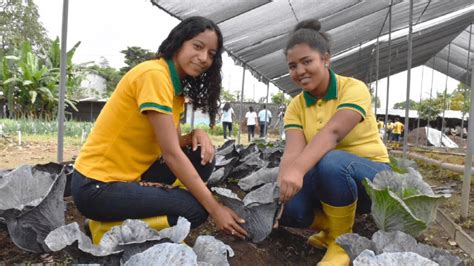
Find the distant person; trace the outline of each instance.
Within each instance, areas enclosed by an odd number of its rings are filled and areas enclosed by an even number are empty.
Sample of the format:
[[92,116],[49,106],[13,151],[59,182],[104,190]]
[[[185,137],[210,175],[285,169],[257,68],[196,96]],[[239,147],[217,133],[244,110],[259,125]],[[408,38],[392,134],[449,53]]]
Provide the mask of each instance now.
[[228,102],[224,104],[222,116],[221,116],[223,127],[223,131],[224,139],[226,140],[228,139],[227,134],[227,129],[229,133],[229,139],[232,139],[232,135],[233,131],[232,127],[233,121],[234,111],[230,104]]
[[245,237],[246,231],[239,225],[245,222],[232,210],[219,203],[205,184],[213,170],[215,149],[210,138],[204,130],[196,129],[187,134],[181,134],[180,118],[185,109],[185,97],[189,97],[196,107],[208,111],[212,125],[216,116],[221,88],[221,77],[223,42],[223,37],[217,25],[207,18],[195,16],[183,20],[173,29],[159,47],[156,59],[149,60],[135,66],[124,75],[104,107],[101,111],[93,129],[75,161],[71,187],[74,202],[78,210],[90,220],[88,224],[95,244],[99,243],[104,233],[114,226],[119,225],[126,219],[141,219],[154,229],[159,230],[176,224],[179,216],[186,218],[194,228],[205,222],[210,214],[218,229],[230,235]]
[[385,125],[382,117],[379,117],[378,120],[377,125],[379,132],[380,138],[383,139],[385,134]]
[[257,114],[254,110],[252,106],[249,106],[249,111],[245,114],[246,122],[248,133],[248,142],[250,142],[254,139],[255,129],[258,124]]
[[3,117],[5,118],[9,118],[9,115],[8,108],[7,104],[4,104],[2,108]]
[[395,119],[395,123],[393,124],[392,131],[392,140],[396,142],[398,147],[398,145],[401,139],[401,136],[404,130],[404,124],[399,121],[400,120],[399,117],[396,117]]
[[275,127],[278,127],[279,129],[279,134],[281,139],[283,139],[285,138],[284,134],[284,120],[283,122],[285,111],[286,111],[286,107],[285,105],[281,105],[279,106],[278,115],[278,119],[275,125]]
[[389,142],[393,139],[393,128],[394,124],[391,119],[388,119],[386,127],[386,131],[388,143]]
[[260,138],[264,138],[268,132],[268,127],[271,123],[272,116],[271,112],[266,109],[266,105],[263,105],[263,109],[259,111],[258,115],[260,128]]

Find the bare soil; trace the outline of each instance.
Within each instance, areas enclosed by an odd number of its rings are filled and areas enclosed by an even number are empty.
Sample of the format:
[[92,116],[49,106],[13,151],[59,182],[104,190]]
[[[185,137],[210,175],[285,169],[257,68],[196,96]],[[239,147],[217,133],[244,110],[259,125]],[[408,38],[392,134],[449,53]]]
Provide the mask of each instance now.
[[[230,265],[313,265],[323,257],[325,251],[313,248],[305,243],[307,238],[313,231],[289,228],[281,228],[273,231],[267,239],[258,244],[251,243],[231,237],[217,231],[211,219],[192,231],[186,242],[192,246],[198,235],[213,235],[232,247],[235,253],[234,257],[229,259]],[[0,170],[11,169],[22,164],[35,164],[56,161],[56,139],[47,141],[34,141],[25,143],[20,146],[12,142],[0,142]],[[0,265],[43,263],[69,263],[73,260],[64,252],[60,252],[48,254],[35,254],[24,251],[16,247],[9,238],[7,228],[0,223]],[[438,224],[433,224],[427,231],[417,238],[418,241],[444,249],[466,261],[467,265],[473,265],[473,260],[453,242],[449,239],[443,229]],[[460,191],[461,182],[459,178],[448,174],[442,174],[440,179],[439,170],[422,165],[422,174],[430,185],[440,185],[453,184],[454,191]],[[353,231],[369,238],[378,229],[369,215],[362,215],[357,217]],[[66,223],[76,221],[82,226],[85,218],[77,211],[71,198],[67,196],[65,200],[67,204]],[[459,222],[459,197],[455,195],[447,201],[441,208]],[[64,160],[70,160],[79,150],[79,145],[65,145]],[[473,200],[471,195],[470,212],[470,221],[462,223],[463,228],[467,229],[472,236],[473,212]]]

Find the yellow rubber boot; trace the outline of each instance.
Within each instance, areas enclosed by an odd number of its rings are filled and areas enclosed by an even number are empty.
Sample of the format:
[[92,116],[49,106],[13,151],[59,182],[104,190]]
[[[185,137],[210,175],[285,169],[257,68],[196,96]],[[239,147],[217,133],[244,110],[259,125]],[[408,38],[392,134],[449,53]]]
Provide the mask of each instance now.
[[[89,220],[89,227],[92,237],[93,244],[98,245],[104,234],[112,228],[112,227],[120,225],[124,222],[123,221],[101,222],[102,221]],[[159,230],[170,227],[167,216],[163,214],[162,216],[158,216],[145,218],[141,219],[143,221],[147,223],[150,227],[154,229]]]
[[187,189],[177,177],[176,179],[171,186],[174,188],[178,187],[178,188],[182,189],[187,190]]
[[328,226],[327,235],[328,243],[327,250],[324,256],[321,261],[316,265],[320,266],[346,266],[350,264],[350,259],[346,252],[338,245],[335,241],[339,236],[347,233],[351,233],[355,218],[355,214],[356,210],[357,202],[355,202],[350,205],[341,207],[337,207],[322,203],[323,210],[327,217],[328,221]]
[[314,230],[319,231],[319,232],[310,236],[307,241],[310,245],[314,247],[319,249],[323,249],[327,248],[329,240],[327,231],[328,229],[328,219],[324,212],[321,210],[315,210],[315,214],[313,222],[309,228]]

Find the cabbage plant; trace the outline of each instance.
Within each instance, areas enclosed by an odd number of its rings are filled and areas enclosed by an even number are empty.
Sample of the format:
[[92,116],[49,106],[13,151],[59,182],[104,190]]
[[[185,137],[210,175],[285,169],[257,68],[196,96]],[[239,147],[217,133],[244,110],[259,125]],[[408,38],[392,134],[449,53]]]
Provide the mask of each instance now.
[[421,234],[435,218],[437,208],[442,201],[450,195],[435,195],[430,186],[422,180],[421,174],[409,166],[407,174],[402,174],[390,171],[384,171],[377,174],[372,183],[369,179],[365,179],[363,183],[368,194],[372,201],[371,211],[375,222],[379,229],[386,231],[394,231],[398,230],[409,234],[415,237]]

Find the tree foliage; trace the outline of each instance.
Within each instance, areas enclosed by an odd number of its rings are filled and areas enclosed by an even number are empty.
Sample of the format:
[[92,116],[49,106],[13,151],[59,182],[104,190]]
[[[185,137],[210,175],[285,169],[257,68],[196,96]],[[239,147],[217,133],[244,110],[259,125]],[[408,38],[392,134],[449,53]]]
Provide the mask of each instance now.
[[450,96],[449,106],[451,110],[456,110],[461,111],[465,113],[468,113],[470,109],[470,88],[464,84],[459,82],[458,86],[453,92]]
[[226,90],[223,87],[222,89],[221,98],[221,102],[233,102],[237,101],[237,99],[238,95],[236,95],[235,91],[234,93],[230,91]]
[[[406,101],[402,101],[404,102],[401,102],[394,104],[393,109],[406,109]],[[415,102],[415,101],[410,99],[409,102],[410,110],[417,110],[418,108],[419,103]]]
[[2,0],[0,4],[0,56],[12,54],[15,49],[19,48],[24,41],[28,41],[31,45],[33,51],[44,51],[48,49],[50,41],[47,37],[46,31],[42,24],[39,21],[39,15],[37,6],[34,4],[33,0]]
[[127,66],[121,68],[120,71],[122,75],[129,71],[132,68],[138,64],[151,59],[155,57],[155,53],[143,48],[135,46],[131,46],[133,47],[127,47],[127,49],[121,51],[125,56],[125,63]]
[[375,106],[376,108],[380,108],[381,106],[381,102],[379,97],[377,96],[378,97],[373,97]]
[[442,103],[439,99],[428,99],[421,102],[418,107],[419,116],[423,119],[427,119],[432,121],[436,119],[437,117],[442,111],[443,110]]
[[288,96],[288,97],[281,91],[280,91],[271,96],[271,101],[272,103],[282,105],[282,104],[287,105],[288,105],[291,100],[291,97]]
[[[26,40],[19,49],[14,49],[12,53],[4,56],[0,56],[0,88],[7,100],[10,117],[17,118],[21,117],[30,118],[39,118],[50,119],[54,118],[57,111],[60,73],[59,64],[60,51],[59,44],[59,37],[51,45],[46,54],[39,54],[33,51],[31,44]],[[77,96],[79,85],[83,77],[81,68],[72,64],[72,58],[80,42],[77,42],[72,49],[67,52],[67,67],[66,65],[67,77],[65,103],[73,108],[75,108],[73,99]]]
[[105,97],[110,97],[110,96],[115,89],[122,76],[121,72],[116,69],[105,64],[100,64],[102,65],[94,65],[89,67],[88,69],[93,72],[104,78],[106,81],[106,95],[102,95]]

